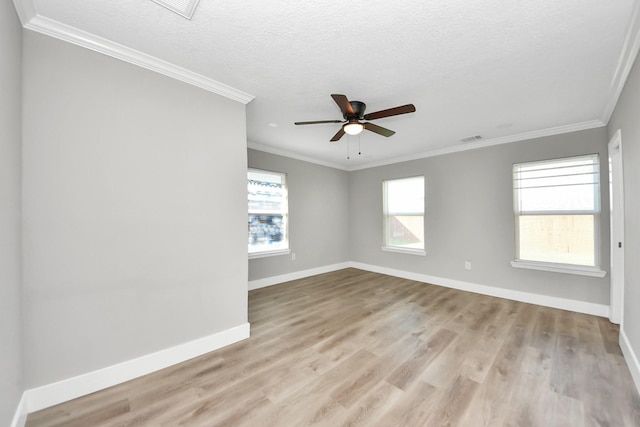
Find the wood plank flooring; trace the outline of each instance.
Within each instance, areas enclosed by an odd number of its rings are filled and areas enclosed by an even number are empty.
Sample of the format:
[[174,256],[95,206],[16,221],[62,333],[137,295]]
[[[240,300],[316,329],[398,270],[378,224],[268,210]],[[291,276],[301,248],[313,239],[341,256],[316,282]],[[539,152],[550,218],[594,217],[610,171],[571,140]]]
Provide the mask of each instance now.
[[606,319],[469,293],[353,269],[348,269],[249,292],[250,339],[124,384],[29,415],[27,426],[378,426],[640,426],[640,399],[618,345],[618,328]]

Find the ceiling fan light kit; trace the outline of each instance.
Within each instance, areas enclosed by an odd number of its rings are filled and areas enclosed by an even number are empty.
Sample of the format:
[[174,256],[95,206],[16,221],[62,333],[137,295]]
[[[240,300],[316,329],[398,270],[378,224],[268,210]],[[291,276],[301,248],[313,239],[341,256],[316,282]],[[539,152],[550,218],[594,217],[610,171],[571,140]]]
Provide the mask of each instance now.
[[343,128],[345,132],[346,133],[350,135],[357,135],[361,133],[364,128],[364,125],[360,123],[356,122],[350,122],[352,123],[345,124]]
[[340,130],[331,138],[330,142],[337,142],[345,133],[351,135],[358,135],[365,129],[383,136],[388,137],[392,136],[396,132],[374,124],[367,121],[393,116],[416,112],[414,104],[409,104],[375,112],[368,114],[364,114],[366,108],[366,104],[360,101],[349,101],[345,95],[339,94],[332,94],[331,96],[339,107],[343,115],[344,120],[327,120],[315,121],[295,122],[295,125],[302,125],[328,123],[342,123]]

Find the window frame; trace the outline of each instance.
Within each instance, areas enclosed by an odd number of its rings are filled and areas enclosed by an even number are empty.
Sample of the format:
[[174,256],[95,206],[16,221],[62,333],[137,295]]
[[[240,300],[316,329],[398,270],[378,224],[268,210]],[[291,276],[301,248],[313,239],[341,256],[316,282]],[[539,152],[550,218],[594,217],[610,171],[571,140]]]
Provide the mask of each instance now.
[[[249,177],[250,173],[253,173],[277,176],[281,178],[283,187],[284,208],[280,211],[271,213],[281,214],[283,217],[284,238],[283,236],[284,247],[279,247],[271,249],[262,250],[258,250],[251,252],[249,243],[248,246],[248,259],[254,259],[289,254],[291,253],[289,235],[289,219],[288,196],[288,189],[287,174],[283,172],[279,172],[255,168],[247,168],[247,191],[249,194]],[[254,215],[265,212],[252,211],[250,207],[249,198],[248,194],[247,203],[247,220],[252,215]],[[247,236],[248,240],[250,236],[249,229]]]
[[[588,154],[536,161],[517,163],[512,166],[512,188],[514,223],[514,258],[511,262],[512,267],[519,268],[573,274],[595,277],[604,277],[607,273],[600,268],[601,254],[601,166],[599,153]],[[518,175],[523,167],[539,165],[549,165],[551,170],[553,165],[571,161],[588,160],[586,159],[595,159],[595,168],[597,180],[593,185],[593,199],[594,205],[593,209],[584,210],[572,209],[564,209],[525,211],[521,210],[519,205],[520,197],[518,183],[521,179]],[[520,224],[519,219],[524,216],[543,216],[546,215],[586,215],[593,216],[593,224],[594,266],[548,261],[539,261],[520,258]]]
[[[422,256],[426,255],[425,209],[426,207],[425,175],[415,175],[406,177],[388,179],[382,180],[382,196],[383,194],[382,219],[383,224],[382,231],[382,245],[381,250],[387,252],[391,252]],[[415,179],[420,177],[422,180],[422,211],[420,214],[422,217],[422,237],[421,235],[422,248],[414,248],[392,245],[388,243],[389,230],[388,195],[387,183],[394,181],[398,181]],[[406,212],[408,213],[415,214],[415,212]]]

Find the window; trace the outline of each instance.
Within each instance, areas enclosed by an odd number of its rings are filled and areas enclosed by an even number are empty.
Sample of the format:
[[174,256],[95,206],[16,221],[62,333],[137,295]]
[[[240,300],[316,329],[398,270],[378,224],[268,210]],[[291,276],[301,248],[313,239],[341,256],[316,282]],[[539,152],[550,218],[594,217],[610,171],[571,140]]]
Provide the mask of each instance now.
[[285,174],[259,170],[251,169],[248,172],[248,252],[250,258],[289,253],[287,225],[288,215],[288,200]]
[[382,250],[425,255],[424,234],[424,176],[407,178],[383,181],[383,204],[384,226],[384,244]]
[[596,154],[590,155],[544,161],[515,164],[513,169],[516,258],[512,265],[518,267],[598,276],[603,277],[605,273],[599,270],[599,230],[600,208],[599,159]]

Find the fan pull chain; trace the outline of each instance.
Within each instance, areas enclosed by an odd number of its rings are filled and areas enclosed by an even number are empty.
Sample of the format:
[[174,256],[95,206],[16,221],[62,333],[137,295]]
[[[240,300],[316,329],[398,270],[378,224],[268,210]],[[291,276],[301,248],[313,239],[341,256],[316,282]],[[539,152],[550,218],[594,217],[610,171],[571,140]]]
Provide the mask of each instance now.
[[361,140],[360,138],[361,134],[358,134],[358,155],[361,155]]
[[347,139],[347,160],[350,160],[349,143],[350,141],[350,135]]

